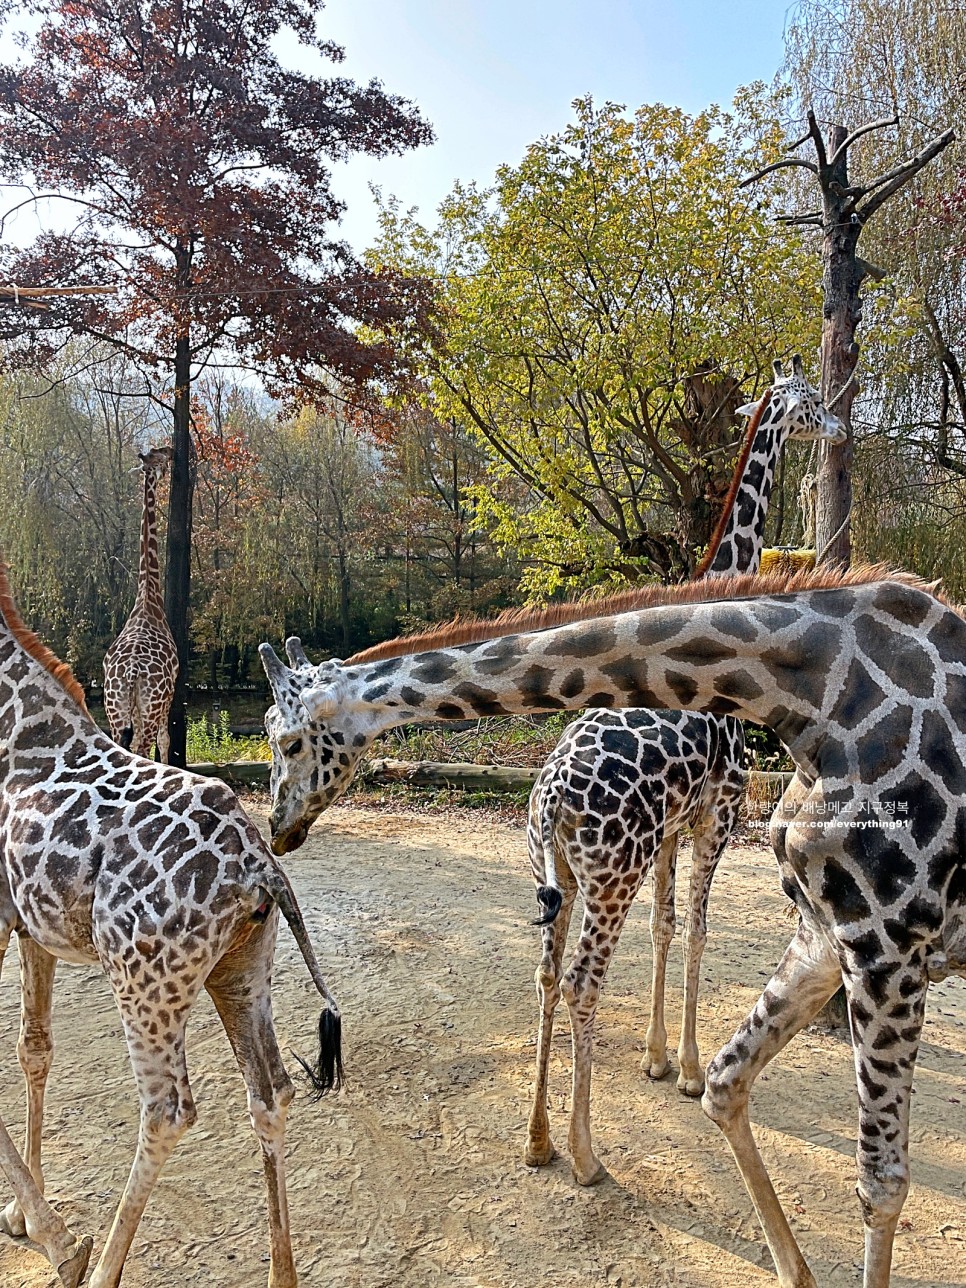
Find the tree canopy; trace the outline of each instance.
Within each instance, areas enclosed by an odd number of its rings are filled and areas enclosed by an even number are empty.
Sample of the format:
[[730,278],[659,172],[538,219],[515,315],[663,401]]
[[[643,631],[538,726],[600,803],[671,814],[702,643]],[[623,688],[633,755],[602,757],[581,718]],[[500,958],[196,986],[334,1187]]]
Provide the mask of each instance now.
[[[472,429],[486,443],[494,464],[494,482],[476,488],[480,520],[493,525],[499,540],[531,561],[524,587],[532,594],[655,571],[672,578],[687,572],[707,539],[729,477],[739,428],[733,412],[761,383],[775,355],[814,351],[819,327],[817,266],[799,240],[774,227],[775,192],[750,198],[737,187],[743,174],[777,156],[784,137],[761,86],[738,95],[733,113],[713,108],[694,117],[676,108],[648,104],[629,116],[619,105],[577,101],[572,125],[531,145],[519,167],[501,167],[491,189],[457,186],[441,208],[438,226],[430,231],[392,202],[383,203],[383,235],[373,263],[436,278],[446,342],[422,353],[423,372],[435,411]],[[510,478],[525,485],[530,503],[523,508],[507,500],[499,483]]]
[[422,285],[392,272],[371,272],[331,235],[342,208],[330,186],[330,162],[361,151],[377,155],[402,151],[432,138],[430,129],[412,106],[373,83],[362,89],[346,78],[314,76],[286,69],[275,54],[275,37],[288,30],[320,60],[339,62],[343,51],[317,32],[318,3],[302,0],[41,0],[32,8],[40,23],[23,62],[0,69],[0,172],[7,180],[52,190],[77,212],[67,231],[45,233],[25,252],[0,258],[13,281],[97,282],[117,285],[114,295],[69,297],[58,309],[13,318],[19,341],[8,356],[35,363],[49,361],[67,331],[80,332],[120,349],[160,380],[173,412],[173,448],[164,606],[178,650],[180,668],[170,722],[172,759],[184,763],[184,685],[188,661],[193,471],[190,437],[192,380],[210,363],[244,365],[257,371],[270,390],[304,396],[331,391],[331,373],[356,385],[394,374],[397,334],[425,325],[427,302]]
[[339,63],[344,52],[316,32],[319,4],[306,0],[153,0],[43,0],[31,9],[42,19],[23,62],[0,69],[0,168],[7,180],[30,185],[29,202],[53,192],[75,213],[62,232],[48,231],[23,253],[5,249],[2,266],[11,281],[116,284],[118,294],[64,301],[52,315],[29,314],[35,356],[47,357],[41,341],[63,322],[121,347],[131,356],[170,370],[177,340],[186,336],[193,371],[219,353],[257,368],[273,386],[287,393],[317,381],[322,367],[353,379],[381,372],[394,361],[390,345],[366,343],[349,321],[407,326],[419,317],[423,302],[416,283],[366,269],[332,233],[343,207],[331,188],[330,164],[359,151],[382,156],[428,142],[433,133],[411,105],[373,82],[362,88],[345,78],[312,76],[283,68],[274,51],[275,37],[288,28],[319,59]]

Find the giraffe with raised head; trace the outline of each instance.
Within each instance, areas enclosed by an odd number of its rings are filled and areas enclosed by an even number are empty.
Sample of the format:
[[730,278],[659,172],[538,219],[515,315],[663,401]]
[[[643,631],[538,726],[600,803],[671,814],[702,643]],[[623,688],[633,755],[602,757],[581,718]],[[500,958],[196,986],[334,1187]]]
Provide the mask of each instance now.
[[161,445],[140,456],[143,479],[143,498],[139,550],[139,566],[136,601],[129,618],[104,657],[104,706],[114,741],[146,758],[156,741],[160,760],[167,762],[169,749],[168,718],[178,670],[177,648],[165,615],[161,588],[157,528],[157,489],[172,459],[172,447]]
[[317,1092],[337,1085],[341,1072],[339,1013],[316,962],[291,885],[230,790],[219,783],[137,757],[113,742],[90,720],[78,682],[21,622],[0,565],[0,958],[16,930],[22,963],[23,1003],[19,1054],[27,1089],[26,1145],[22,1157],[0,1122],[0,1167],[15,1195],[0,1217],[0,1230],[40,1243],[67,1288],[82,1282],[93,1240],[77,1240],[43,1197],[41,1138],[45,1086],[52,1059],[51,1006],[56,959],[99,965],[109,979],[121,1017],[140,1101],[140,1128],[130,1176],[91,1282],[92,1288],[116,1288],[146,1203],[162,1166],[196,1115],[185,1060],[185,1029],[191,1006],[205,987],[220,1015],[247,1087],[249,1114],[261,1148],[267,1190],[272,1288],[294,1288],[297,1282],[291,1246],[284,1174],[284,1122],[293,1091],[278,1049],[272,1018],[270,983],[279,911],[285,916],[322,999],[318,1061],[308,1070]]
[[[565,730],[531,792],[528,817],[528,853],[540,903],[543,952],[536,974],[539,1021],[534,1092],[524,1154],[527,1165],[545,1165],[555,1156],[546,1104],[553,1017],[560,998],[564,950],[577,891],[584,905],[583,923],[569,973],[567,996],[581,999],[570,1016],[573,1048],[572,1140],[590,1140],[589,1115],[593,1032],[597,1000],[633,898],[653,866],[654,892],[651,909],[652,989],[643,1068],[656,1080],[669,1072],[664,1006],[667,958],[675,932],[675,874],[679,839],[685,826],[692,829],[693,843],[684,942],[685,973],[677,1087],[686,1095],[701,1096],[705,1080],[696,1037],[697,998],[711,884],[721,855],[737,823],[745,781],[743,727],[734,717],[632,708],[621,711],[589,710]],[[750,418],[723,509],[696,578],[758,572],[775,469],[788,439],[843,442],[846,431],[805,377],[797,354],[789,377],[775,361],[773,385],[758,400],[737,410]],[[574,1156],[574,1175],[580,1184],[593,1184],[606,1174],[593,1160],[594,1171],[585,1172],[586,1150]]]
[[[783,1288],[814,1288],[814,1282],[776,1195],[751,1133],[748,1106],[752,1084],[771,1059],[810,1021],[842,981],[848,996],[859,1108],[857,1186],[866,1233],[865,1288],[887,1288],[897,1222],[909,1187],[908,1132],[912,1084],[929,982],[966,971],[966,620],[927,584],[880,567],[782,577],[741,577],[642,590],[598,602],[511,614],[492,621],[455,623],[411,639],[389,642],[349,660],[286,667],[265,644],[261,649],[276,701],[265,717],[273,752],[273,849],[280,855],[302,843],[314,818],[344,792],[365,749],[380,731],[418,719],[450,720],[591,706],[676,707],[750,719],[776,731],[798,766],[796,787],[771,825],[781,882],[801,915],[792,941],[752,1012],[707,1068],[703,1107],[725,1133],[762,1223]],[[590,1140],[572,1142],[586,1174],[595,1170]],[[575,976],[568,972],[561,986],[566,997]]]

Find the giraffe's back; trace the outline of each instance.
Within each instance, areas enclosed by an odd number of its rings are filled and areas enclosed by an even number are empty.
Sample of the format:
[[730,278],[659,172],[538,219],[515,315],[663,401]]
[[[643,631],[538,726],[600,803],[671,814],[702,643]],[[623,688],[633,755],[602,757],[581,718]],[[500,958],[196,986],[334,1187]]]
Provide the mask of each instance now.
[[598,867],[610,861],[619,869],[641,865],[641,856],[651,856],[666,836],[693,822],[711,807],[719,795],[733,802],[744,788],[743,735],[739,721],[700,713],[635,708],[621,711],[592,709],[568,726],[540,774],[531,796],[530,819],[531,848],[550,832],[557,837],[557,850],[573,867],[573,860]]

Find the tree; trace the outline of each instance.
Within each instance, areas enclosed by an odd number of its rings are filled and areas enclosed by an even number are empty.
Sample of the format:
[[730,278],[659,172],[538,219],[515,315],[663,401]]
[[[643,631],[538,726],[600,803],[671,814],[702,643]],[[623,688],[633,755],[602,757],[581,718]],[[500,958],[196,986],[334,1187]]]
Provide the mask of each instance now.
[[[894,509],[903,489],[922,518],[921,496],[927,491],[939,499],[938,523],[948,499],[948,470],[966,475],[962,452],[966,413],[966,387],[960,379],[966,292],[963,258],[966,205],[956,201],[962,182],[963,152],[946,127],[961,115],[962,63],[966,53],[966,11],[935,0],[803,0],[787,33],[786,67],[803,113],[810,108],[808,133],[817,153],[813,168],[821,190],[821,212],[808,212],[808,220],[822,222],[827,270],[827,396],[845,388],[835,411],[851,422],[853,398],[866,461],[858,485],[868,501],[868,518],[851,509],[852,442],[823,454],[819,548],[838,534],[828,553],[842,562],[849,558],[849,515],[869,534],[868,553],[884,555],[882,514],[893,514],[886,530],[910,533],[922,525],[908,522]],[[868,265],[855,254],[860,232],[866,255],[891,282],[867,302],[858,296]],[[949,571],[931,560],[921,567],[922,541],[917,539],[898,560],[926,573]],[[868,358],[859,377],[854,329],[865,309]],[[858,182],[847,175],[850,158],[860,173],[880,176]],[[839,121],[868,121],[850,133]],[[801,193],[809,204],[815,195],[810,180]],[[896,166],[896,154],[910,158]]]
[[63,383],[54,368],[45,380],[23,375],[0,382],[0,548],[12,563],[24,609],[80,672],[100,679],[103,650],[124,621],[137,579],[139,500],[137,451],[154,429],[155,409],[141,398],[131,396],[138,384],[135,371],[119,355],[107,355],[94,374]]
[[492,491],[486,452],[481,440],[456,419],[439,420],[429,409],[410,402],[392,417],[380,439],[395,484],[396,498],[392,508],[390,532],[394,544],[387,557],[397,557],[402,569],[399,586],[403,619],[412,630],[463,613],[475,613],[498,602],[504,604],[519,575],[513,576],[512,562],[496,555],[477,518],[477,495]]
[[[61,341],[57,323],[112,344],[161,380],[161,393],[173,416],[174,445],[164,602],[182,662],[171,722],[172,759],[183,764],[193,467],[190,440],[192,383],[207,365],[228,363],[255,368],[273,391],[326,389],[322,367],[353,384],[393,376],[396,336],[426,324],[428,303],[421,282],[365,268],[327,231],[343,209],[331,190],[328,163],[356,152],[395,153],[431,139],[431,131],[411,106],[380,87],[286,70],[273,52],[275,39],[286,28],[318,58],[338,63],[343,50],[318,35],[314,0],[41,0],[31,9],[41,20],[24,63],[0,69],[0,168],[7,179],[61,196],[79,214],[69,232],[44,234],[24,254],[6,255],[4,269],[12,280],[115,283],[116,296],[59,300],[57,309],[28,315],[16,354],[24,361],[45,362]],[[354,322],[379,329],[379,340],[366,341]]]
[[886,273],[858,256],[857,245],[862,230],[875,213],[954,139],[951,129],[931,140],[917,155],[862,183],[848,178],[849,150],[862,136],[897,123],[894,118],[868,122],[851,130],[835,123],[825,137],[813,110],[807,112],[808,133],[789,148],[790,152],[811,141],[815,152],[815,162],[799,156],[782,158],[742,182],[744,187],[781,168],[800,167],[814,175],[820,189],[821,209],[782,217],[785,224],[821,228],[823,277],[822,390],[826,404],[843,420],[848,436],[842,445],[820,444],[817,480],[816,543],[819,562],[826,560],[848,566],[851,554],[849,527],[852,505],[852,463],[851,408],[854,397],[859,349],[855,336],[862,314],[860,290],[866,277],[886,277]]
[[[524,588],[537,597],[610,578],[620,580],[656,572],[668,580],[687,575],[707,541],[728,484],[740,429],[733,412],[779,355],[814,345],[817,280],[798,243],[786,243],[773,227],[773,197],[751,203],[737,188],[744,167],[777,159],[783,136],[760,87],[739,96],[733,115],[714,108],[695,117],[661,105],[640,107],[630,119],[618,105],[577,101],[575,124],[532,145],[519,167],[502,166],[490,191],[458,186],[441,208],[438,230],[430,232],[391,202],[383,206],[383,234],[376,263],[436,276],[446,339],[423,359],[435,415],[468,427],[488,446],[496,485],[478,490],[479,515],[502,544],[529,562]],[[512,478],[526,487],[529,503],[521,510],[500,494],[500,482]]]

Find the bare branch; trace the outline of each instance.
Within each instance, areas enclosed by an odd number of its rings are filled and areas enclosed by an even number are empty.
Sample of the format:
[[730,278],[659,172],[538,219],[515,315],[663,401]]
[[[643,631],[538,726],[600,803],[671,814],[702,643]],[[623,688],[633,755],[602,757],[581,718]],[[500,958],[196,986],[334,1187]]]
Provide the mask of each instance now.
[[825,170],[827,163],[827,157],[824,140],[813,109],[809,109],[807,116],[809,128],[809,135],[812,139],[815,147],[819,170]]
[[818,171],[816,164],[801,158],[787,158],[773,163],[740,182],[739,188],[747,187],[771,172],[790,167],[798,167],[805,168],[817,175]]
[[788,145],[787,150],[788,152],[794,151],[803,144],[812,138],[811,130],[802,137],[792,144]]
[[877,209],[955,139],[955,130],[949,129],[929,143],[921,152],[908,161],[896,167],[891,172],[876,179],[868,186],[868,190],[878,189],[857,212],[858,217],[864,224]]
[[836,150],[830,159],[828,164],[833,167],[837,160],[844,155],[853,144],[862,136],[870,132],[898,124],[899,120],[898,114],[888,118],[880,118],[859,127],[850,134],[846,138]]
[[781,215],[777,216],[777,221],[790,226],[799,225],[808,225],[821,228],[823,225],[822,214],[818,211],[801,213],[796,215]]

